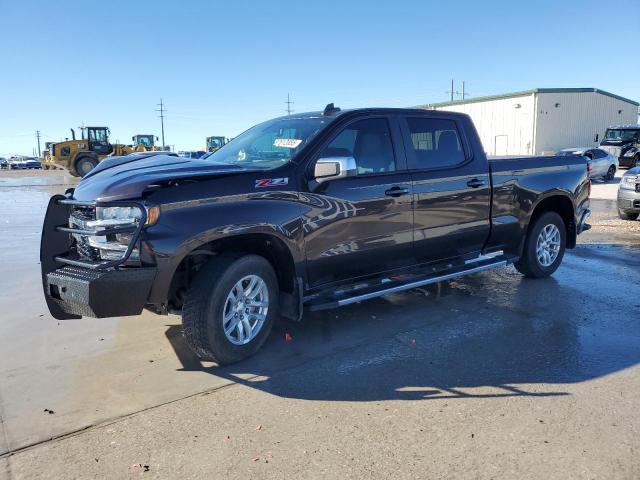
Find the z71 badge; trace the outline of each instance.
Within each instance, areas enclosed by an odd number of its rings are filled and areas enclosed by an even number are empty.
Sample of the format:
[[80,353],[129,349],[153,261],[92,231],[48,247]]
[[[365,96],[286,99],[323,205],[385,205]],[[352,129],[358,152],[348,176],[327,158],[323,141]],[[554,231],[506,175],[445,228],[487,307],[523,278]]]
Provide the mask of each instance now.
[[284,186],[288,185],[288,177],[286,178],[261,179],[255,181],[255,188],[269,187],[278,186]]

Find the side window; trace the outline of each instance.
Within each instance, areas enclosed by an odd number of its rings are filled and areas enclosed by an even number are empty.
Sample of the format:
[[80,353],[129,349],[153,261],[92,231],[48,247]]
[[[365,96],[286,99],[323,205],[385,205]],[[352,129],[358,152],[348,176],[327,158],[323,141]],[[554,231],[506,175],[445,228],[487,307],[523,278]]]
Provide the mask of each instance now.
[[388,122],[382,118],[375,118],[357,121],[347,127],[338,134],[324,150],[321,157],[354,156],[359,175],[382,173],[396,171],[396,165]]
[[411,138],[411,147],[413,148],[415,163],[412,168],[434,168],[454,166],[463,162],[465,158],[461,140],[455,122],[451,120],[430,118],[408,117],[406,120]]
[[599,149],[594,149],[596,150],[593,150],[595,160],[596,159],[601,159],[606,157],[607,155],[608,154],[604,151]]

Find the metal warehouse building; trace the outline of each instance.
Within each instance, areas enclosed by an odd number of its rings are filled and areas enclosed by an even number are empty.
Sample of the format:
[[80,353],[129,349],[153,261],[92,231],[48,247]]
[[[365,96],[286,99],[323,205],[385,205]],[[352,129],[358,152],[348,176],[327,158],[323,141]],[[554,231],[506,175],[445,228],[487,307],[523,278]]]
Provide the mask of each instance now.
[[487,153],[491,155],[538,155],[570,147],[580,147],[595,146],[596,138],[601,139],[607,127],[614,124],[637,124],[639,103],[595,88],[539,88],[533,90],[447,102],[424,105],[420,108],[454,111],[466,113],[473,119]]

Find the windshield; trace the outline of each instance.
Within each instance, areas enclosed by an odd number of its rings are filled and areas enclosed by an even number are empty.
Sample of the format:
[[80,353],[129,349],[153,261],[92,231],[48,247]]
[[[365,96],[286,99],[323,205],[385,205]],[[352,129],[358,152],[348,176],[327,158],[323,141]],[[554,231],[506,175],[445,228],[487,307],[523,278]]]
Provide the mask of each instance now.
[[149,135],[150,136],[143,136],[141,135],[136,137],[136,145],[142,145],[146,147],[152,147],[153,145],[153,136]]
[[636,129],[607,129],[605,136],[605,140],[616,140],[629,141],[634,139],[640,137],[640,130]]
[[214,161],[252,168],[269,169],[278,167],[288,162],[322,129],[330,122],[332,118],[321,117],[307,118],[285,118],[272,120],[256,125],[206,158]]

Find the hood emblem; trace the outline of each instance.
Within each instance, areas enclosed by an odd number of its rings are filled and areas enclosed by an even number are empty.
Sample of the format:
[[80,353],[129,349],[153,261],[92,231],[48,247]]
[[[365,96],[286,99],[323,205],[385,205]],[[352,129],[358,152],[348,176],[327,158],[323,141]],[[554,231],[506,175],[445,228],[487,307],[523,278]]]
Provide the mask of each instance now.
[[276,186],[284,186],[288,185],[288,177],[283,178],[263,179],[255,180],[255,188],[271,187]]

